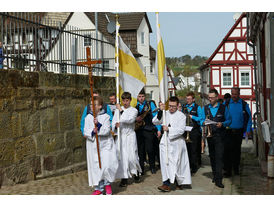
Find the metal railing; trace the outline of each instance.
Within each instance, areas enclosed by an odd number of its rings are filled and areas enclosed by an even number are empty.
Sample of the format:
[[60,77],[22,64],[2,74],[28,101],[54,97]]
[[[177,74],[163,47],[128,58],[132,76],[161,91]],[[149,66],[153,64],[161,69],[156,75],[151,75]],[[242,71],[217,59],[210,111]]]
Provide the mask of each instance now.
[[96,30],[91,28],[80,21],[76,26],[69,25],[69,21],[72,13],[54,13],[38,12],[34,13],[30,12],[20,12],[12,13],[0,12],[0,40],[3,45],[4,69],[22,69],[26,71],[43,71],[59,73],[88,74],[87,68],[82,66],[76,66],[77,62],[86,60],[86,47],[90,47],[91,51],[91,59],[101,59],[102,63],[95,66],[94,73],[100,76],[99,71],[102,75],[114,72],[114,58],[115,54],[114,43],[114,38],[108,38],[98,31],[98,37],[96,40]]

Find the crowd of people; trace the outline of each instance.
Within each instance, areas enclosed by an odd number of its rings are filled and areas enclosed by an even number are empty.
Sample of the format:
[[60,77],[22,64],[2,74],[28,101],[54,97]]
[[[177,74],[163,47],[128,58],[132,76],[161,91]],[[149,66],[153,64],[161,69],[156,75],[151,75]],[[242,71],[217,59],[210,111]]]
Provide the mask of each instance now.
[[[189,92],[185,98],[185,104],[181,104],[176,95],[169,98],[168,104],[159,103],[158,108],[153,100],[146,100],[144,88],[137,97],[137,104],[135,108],[130,105],[132,98],[130,92],[124,92],[121,97],[123,104],[117,104],[115,92],[109,96],[109,104],[104,103],[98,92],[94,92],[94,105],[90,104],[85,107],[81,121],[81,131],[86,140],[88,179],[89,186],[95,187],[92,195],[112,194],[111,183],[120,178],[120,187],[127,187],[129,178],[133,178],[136,183],[140,183],[148,168],[153,176],[160,168],[163,184],[157,187],[160,191],[167,192],[171,191],[171,184],[175,184],[177,190],[191,189],[192,182],[191,177],[201,168],[201,155],[204,151],[204,146],[207,142],[212,172],[212,181],[218,188],[224,188],[222,181],[223,177],[229,177],[233,175],[239,175],[239,170],[241,155],[241,145],[244,133],[249,137],[252,125],[249,105],[240,97],[240,88],[231,88],[231,94],[226,94],[223,102],[217,99],[219,95],[217,89],[210,89],[208,96],[209,103],[202,108],[195,101],[195,93]],[[98,145],[96,140],[98,136]]]

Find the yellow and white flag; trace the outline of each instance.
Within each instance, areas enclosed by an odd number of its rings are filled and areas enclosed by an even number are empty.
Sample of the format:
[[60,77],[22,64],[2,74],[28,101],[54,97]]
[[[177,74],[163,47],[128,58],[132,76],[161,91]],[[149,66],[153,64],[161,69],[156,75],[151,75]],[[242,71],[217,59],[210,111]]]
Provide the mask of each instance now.
[[[168,95],[168,90],[167,73],[165,57],[163,43],[160,33],[160,25],[158,19],[158,11],[156,14],[157,39],[157,50],[156,61],[156,65],[158,76],[159,85],[160,91],[160,101],[165,104],[167,105]],[[168,153],[168,146],[167,133],[168,132],[164,131],[163,138],[165,143],[165,147],[166,151],[165,160],[164,160],[167,165],[169,164]],[[163,112],[163,125],[166,125],[166,113],[164,109]]]
[[165,56],[163,43],[160,32],[160,25],[158,19],[158,13],[156,13],[156,18],[157,36],[157,46],[156,65],[156,71],[158,75],[159,86],[160,92],[160,100],[161,102],[166,104],[168,99],[168,85],[167,72]]
[[145,86],[146,82],[146,78],[143,71],[134,57],[132,53],[125,43],[123,41],[121,37],[119,35],[119,72],[119,89],[120,99],[123,92],[130,92],[132,97],[131,106],[135,107],[137,103],[137,97],[142,88]]

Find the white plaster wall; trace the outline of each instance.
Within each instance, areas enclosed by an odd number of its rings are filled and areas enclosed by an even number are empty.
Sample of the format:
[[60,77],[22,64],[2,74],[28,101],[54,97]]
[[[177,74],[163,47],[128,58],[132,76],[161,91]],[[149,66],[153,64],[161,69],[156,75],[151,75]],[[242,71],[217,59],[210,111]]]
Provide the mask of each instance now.
[[223,95],[227,93],[231,94],[231,89],[222,89],[221,95]]
[[[147,82],[145,87],[146,93],[146,94],[150,94],[151,91],[153,91],[153,99],[156,103],[159,102],[159,91],[158,80],[155,74],[155,62],[152,63],[153,71],[152,73],[150,72],[151,62],[149,54],[150,37],[149,28],[145,19],[144,17],[137,31],[137,51],[144,56],[137,58],[137,60],[140,66],[144,72],[147,79]],[[141,44],[141,33],[143,32],[145,33],[144,38],[144,44]]]
[[95,26],[87,16],[82,12],[74,12],[69,22],[68,21],[68,25],[74,26],[79,28],[86,29],[94,29],[95,31]]
[[213,76],[212,83],[214,85],[219,85],[220,83],[219,74],[219,70],[212,70],[212,78]]
[[241,89],[240,92],[241,90],[241,95],[252,95],[252,93],[251,89]]
[[246,51],[246,43],[242,42],[238,42],[237,44],[237,48],[238,50],[244,52],[242,51]]
[[245,16],[242,20],[242,26],[245,27],[247,26],[247,18]]
[[213,59],[213,61],[217,61],[215,60],[219,61],[217,60],[223,60],[223,54],[219,54],[217,53]]
[[230,37],[240,37],[240,36],[241,32],[240,34],[241,30],[236,28],[235,28],[233,32],[231,33]]
[[226,52],[230,52],[233,51],[234,47],[235,49],[235,44],[233,43],[226,42],[225,45],[225,50]]
[[[137,51],[145,57],[149,58],[149,35],[150,35],[148,26],[145,19],[144,17],[137,31]],[[141,43],[141,33],[143,32],[145,33],[144,38],[144,44]]]
[[238,84],[238,79],[237,78],[238,74],[238,70],[234,70],[234,76],[235,74],[234,82],[233,86],[234,85]]

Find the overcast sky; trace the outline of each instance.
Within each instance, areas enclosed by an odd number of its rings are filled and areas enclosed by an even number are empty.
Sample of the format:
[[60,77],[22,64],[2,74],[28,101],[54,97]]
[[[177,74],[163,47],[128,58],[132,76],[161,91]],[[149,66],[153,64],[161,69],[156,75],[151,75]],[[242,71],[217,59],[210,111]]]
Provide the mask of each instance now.
[[[213,53],[235,22],[233,18],[234,13],[228,12],[161,12],[159,14],[159,19],[161,34],[163,41],[165,52],[166,57],[179,57],[188,54],[192,56],[199,55],[208,57]],[[151,36],[151,40],[150,44],[156,49],[156,17],[155,13],[147,12],[148,16],[153,32],[149,35]]]

